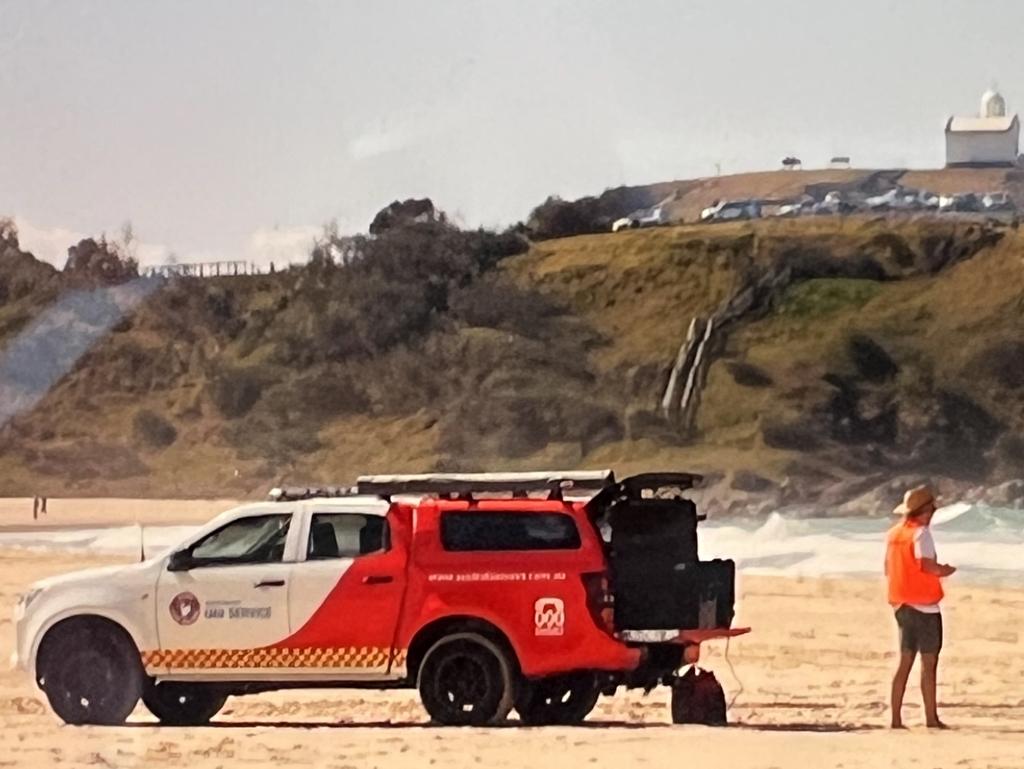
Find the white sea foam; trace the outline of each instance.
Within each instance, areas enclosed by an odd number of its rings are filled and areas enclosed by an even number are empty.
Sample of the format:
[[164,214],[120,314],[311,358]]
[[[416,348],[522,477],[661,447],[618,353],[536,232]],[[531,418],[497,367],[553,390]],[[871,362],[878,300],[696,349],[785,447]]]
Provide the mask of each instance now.
[[31,549],[80,551],[126,555],[140,553],[144,544],[146,556],[154,555],[183,540],[198,527],[192,526],[148,526],[143,529],[136,525],[114,527],[53,529],[42,528],[29,531],[0,532],[0,547],[17,547]]
[[[737,524],[709,522],[701,528],[701,558],[733,558],[743,573],[791,576],[880,576],[882,572],[885,532],[895,519],[833,518],[811,518],[791,519],[774,513],[763,523]],[[939,559],[958,566],[960,579],[1024,586],[1024,511],[956,504],[939,510],[932,523]]]

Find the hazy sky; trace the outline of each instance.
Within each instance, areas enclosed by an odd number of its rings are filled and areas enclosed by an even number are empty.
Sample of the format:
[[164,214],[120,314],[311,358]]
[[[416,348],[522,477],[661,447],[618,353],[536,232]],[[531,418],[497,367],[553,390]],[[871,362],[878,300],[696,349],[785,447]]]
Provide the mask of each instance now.
[[372,213],[394,198],[428,195],[468,225],[513,223],[550,193],[573,197],[620,185],[708,175],[777,167],[780,157],[796,153],[807,167],[824,165],[832,154],[851,155],[857,167],[941,165],[945,116],[974,113],[981,92],[996,80],[1013,111],[1024,108],[1024,2],[918,0],[666,2],[505,1],[272,2],[203,0],[59,2],[0,0],[0,214],[17,216],[25,245],[61,264],[69,241],[82,234],[114,231],[128,218],[145,244],[143,259],[160,262],[170,249],[181,258],[285,258],[302,252],[324,221],[336,218],[344,231],[365,230]]

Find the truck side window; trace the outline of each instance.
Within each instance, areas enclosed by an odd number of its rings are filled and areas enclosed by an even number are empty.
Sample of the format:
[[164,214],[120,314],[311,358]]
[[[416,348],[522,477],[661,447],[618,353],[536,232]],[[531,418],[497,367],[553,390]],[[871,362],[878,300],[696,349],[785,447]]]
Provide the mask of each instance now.
[[572,517],[562,514],[495,512],[449,512],[441,515],[441,537],[443,547],[449,551],[518,551],[578,549],[581,545],[579,533]]
[[350,513],[321,513],[312,515],[307,553],[307,560],[342,558],[352,558],[386,550],[388,546],[388,532],[386,519],[382,517]]
[[271,514],[253,516],[237,519],[208,534],[190,548],[190,554],[195,566],[266,563],[282,562],[291,514]]

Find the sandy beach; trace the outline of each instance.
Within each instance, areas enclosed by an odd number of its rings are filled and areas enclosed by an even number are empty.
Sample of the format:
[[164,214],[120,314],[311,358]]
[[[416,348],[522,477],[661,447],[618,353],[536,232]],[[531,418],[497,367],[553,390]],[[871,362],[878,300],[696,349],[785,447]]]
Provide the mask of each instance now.
[[52,498],[47,500],[47,513],[33,517],[33,498],[0,497],[0,531],[32,530],[41,528],[102,527],[136,524],[151,525],[199,524],[239,503],[234,500],[200,500],[93,498]]
[[[604,699],[584,727],[532,728],[449,729],[430,727],[415,693],[326,690],[280,692],[232,699],[211,726],[203,728],[160,728],[141,707],[124,728],[66,727],[55,720],[41,695],[21,673],[4,668],[0,676],[0,766],[114,767],[187,766],[198,769],[226,766],[420,767],[476,767],[617,766],[740,768],[795,767],[1020,767],[1024,762],[1024,590],[950,581],[946,611],[947,644],[940,672],[940,703],[951,730],[940,733],[924,730],[915,673],[905,713],[909,731],[896,734],[887,729],[887,688],[895,657],[895,627],[878,581],[859,579],[807,579],[743,575],[741,579],[738,622],[755,628],[751,635],[733,640],[727,653],[723,642],[706,645],[704,664],[717,672],[732,702],[730,728],[675,726],[669,722],[666,692],[622,694]],[[11,615],[16,594],[32,581],[53,574],[123,560],[124,556],[14,548],[0,551],[0,659],[7,661],[14,645]],[[48,525],[125,523],[125,511],[107,504],[61,515],[55,507]],[[159,520],[178,523],[195,522],[222,508],[218,503],[187,503]]]

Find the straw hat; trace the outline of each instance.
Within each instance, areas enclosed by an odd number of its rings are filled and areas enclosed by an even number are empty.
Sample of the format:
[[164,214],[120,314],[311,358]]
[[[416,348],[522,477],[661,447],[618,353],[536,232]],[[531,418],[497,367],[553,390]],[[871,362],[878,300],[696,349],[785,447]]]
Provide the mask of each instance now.
[[893,510],[893,514],[898,515],[911,515],[927,505],[930,504],[937,506],[937,499],[929,487],[925,486],[919,486],[907,491],[904,496],[902,503]]

